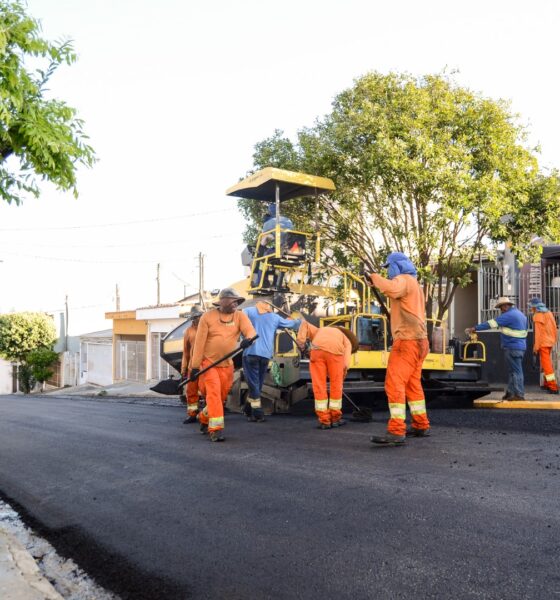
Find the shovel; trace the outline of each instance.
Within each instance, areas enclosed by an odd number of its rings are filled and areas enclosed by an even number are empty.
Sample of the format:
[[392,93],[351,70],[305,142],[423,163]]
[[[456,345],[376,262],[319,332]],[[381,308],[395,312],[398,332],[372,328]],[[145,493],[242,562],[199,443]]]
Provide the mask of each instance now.
[[[203,369],[197,374],[197,378],[209,370],[215,367],[219,364],[235,356],[244,350],[246,348],[238,347],[229,353],[225,355],[213,363],[209,365]],[[190,377],[180,381],[178,388],[181,389],[188,383],[192,381]],[[260,336],[256,335],[252,338],[249,338],[250,345]]]

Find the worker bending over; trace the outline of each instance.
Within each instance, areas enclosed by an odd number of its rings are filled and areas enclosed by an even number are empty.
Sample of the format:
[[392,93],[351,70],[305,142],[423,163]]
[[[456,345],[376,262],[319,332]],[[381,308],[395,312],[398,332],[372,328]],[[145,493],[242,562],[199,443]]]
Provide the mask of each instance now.
[[[351,354],[358,350],[358,342],[352,332],[341,327],[316,327],[304,320],[299,329],[297,340],[298,347],[303,351],[307,340],[311,341],[310,360],[310,372],[314,397],[315,411],[319,421],[319,429],[325,429],[342,426],[346,423],[342,418],[342,403],[343,383],[349,367]],[[330,395],[327,388],[327,376],[330,384]]]
[[278,328],[297,329],[300,324],[299,320],[286,319],[274,312],[270,304],[259,301],[255,306],[244,309],[243,312],[247,315],[259,337],[255,343],[243,352],[243,371],[249,390],[245,411],[249,420],[253,422],[264,422],[264,415],[261,402],[261,393],[265,375],[270,361],[274,353],[275,334]]
[[[183,350],[181,366],[181,375],[187,379],[190,375],[190,370],[189,366],[200,319],[204,312],[198,305],[193,305],[187,319],[191,321],[191,325],[185,329],[183,340]],[[199,383],[197,379],[193,381],[189,381],[186,385],[187,418],[182,422],[186,424],[196,422],[199,409]]]
[[[390,299],[390,320],[393,343],[390,354],[385,379],[385,391],[388,398],[390,416],[386,435],[372,437],[371,441],[376,444],[399,445],[405,443],[405,435],[429,436],[430,426],[426,410],[424,391],[421,384],[421,373],[423,362],[429,352],[429,346],[427,338],[425,303],[424,293],[417,279],[417,272],[413,264],[405,254],[398,252],[389,254],[385,266],[388,270],[388,279],[374,273],[370,275],[371,283],[383,294]],[[407,433],[405,422],[407,401],[411,415],[411,427]]]
[[539,355],[540,364],[544,377],[544,387],[548,393],[554,394],[558,394],[558,387],[551,356],[552,354],[552,348],[556,345],[557,337],[557,325],[553,314],[539,298],[533,298],[530,302],[531,309],[533,314],[534,334],[534,341],[533,352]]
[[[207,312],[201,317],[195,341],[193,355],[191,361],[191,378],[197,379],[200,370],[206,368],[234,350],[241,335],[245,338],[239,346],[246,349],[252,343],[250,339],[257,335],[248,318],[243,312],[237,310],[238,305],[244,301],[232,288],[226,288],[220,291],[218,303],[214,303],[217,308]],[[198,415],[202,433],[208,432],[211,441],[215,442],[224,441],[224,404],[233,382],[233,373],[234,369],[232,360],[228,359],[200,375],[200,389],[206,400],[206,406]]]

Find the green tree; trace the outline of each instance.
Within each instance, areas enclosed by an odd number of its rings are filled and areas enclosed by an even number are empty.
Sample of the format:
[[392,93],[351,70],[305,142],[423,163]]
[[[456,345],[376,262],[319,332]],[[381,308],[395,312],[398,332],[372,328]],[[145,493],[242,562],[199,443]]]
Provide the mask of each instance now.
[[33,350],[26,355],[26,363],[31,367],[31,375],[34,380],[44,385],[45,381],[49,379],[54,373],[53,368],[58,359],[58,354],[52,350],[47,348],[37,348],[39,349]]
[[61,100],[48,97],[47,83],[60,65],[75,63],[76,55],[70,41],[52,43],[40,37],[40,23],[27,14],[24,3],[18,0],[10,1],[0,0],[0,197],[7,202],[19,204],[27,194],[39,195],[38,179],[50,181],[60,190],[66,191],[71,190],[77,197],[76,170],[78,163],[91,167],[95,161],[94,150],[86,143],[87,137],[83,130],[83,121],[77,117],[76,111]]
[[26,357],[29,353],[38,349],[46,349],[51,350],[57,338],[55,327],[52,318],[42,313],[23,312],[0,316],[0,355],[7,360],[25,362]]
[[[536,257],[540,249],[530,243],[536,235],[554,240],[560,236],[560,181],[557,170],[545,175],[538,166],[537,149],[527,148],[527,133],[506,102],[483,97],[457,85],[451,78],[435,74],[416,79],[408,75],[370,73],[356,80],[353,86],[334,98],[331,112],[312,126],[299,131],[295,144],[279,131],[255,146],[254,170],[271,164],[333,178],[338,190],[321,199],[319,215],[315,213],[313,202],[290,201],[283,206],[298,228],[311,227],[311,221],[317,220],[330,251],[322,254],[326,269],[357,268],[360,263],[377,272],[390,251],[405,251],[417,265],[425,287],[428,313],[442,319],[458,286],[467,285],[475,258],[507,241],[522,262]],[[252,239],[263,209],[254,202],[242,199],[239,206],[249,222],[245,238]]]

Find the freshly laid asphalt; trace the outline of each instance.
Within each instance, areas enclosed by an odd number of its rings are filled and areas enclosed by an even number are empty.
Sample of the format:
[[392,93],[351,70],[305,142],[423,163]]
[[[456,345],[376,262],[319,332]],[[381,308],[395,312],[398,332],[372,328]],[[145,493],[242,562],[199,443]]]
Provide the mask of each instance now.
[[431,410],[433,437],[409,440],[403,448],[373,447],[368,438],[385,430],[386,412],[374,413],[374,423],[351,423],[337,430],[318,431],[313,417],[277,416],[262,424],[248,424],[239,414],[226,416],[226,443],[211,444],[194,425],[182,425],[184,408],[76,398],[0,396],[0,493],[36,531],[48,539],[64,555],[71,557],[101,584],[127,599],[349,599],[448,598],[537,599],[560,598],[560,414],[556,411],[479,411],[471,409]]

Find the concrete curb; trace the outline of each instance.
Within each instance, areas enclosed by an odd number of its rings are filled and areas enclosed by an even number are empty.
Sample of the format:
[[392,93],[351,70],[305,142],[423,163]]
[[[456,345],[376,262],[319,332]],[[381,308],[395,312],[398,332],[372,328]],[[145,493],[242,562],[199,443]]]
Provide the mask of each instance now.
[[63,600],[63,598],[55,589],[42,575],[35,561],[31,555],[13,535],[0,528],[0,598],[15,600]]
[[480,399],[474,401],[472,405],[476,408],[491,409],[516,409],[529,410],[560,410],[560,401],[535,400],[513,401],[489,399]]

